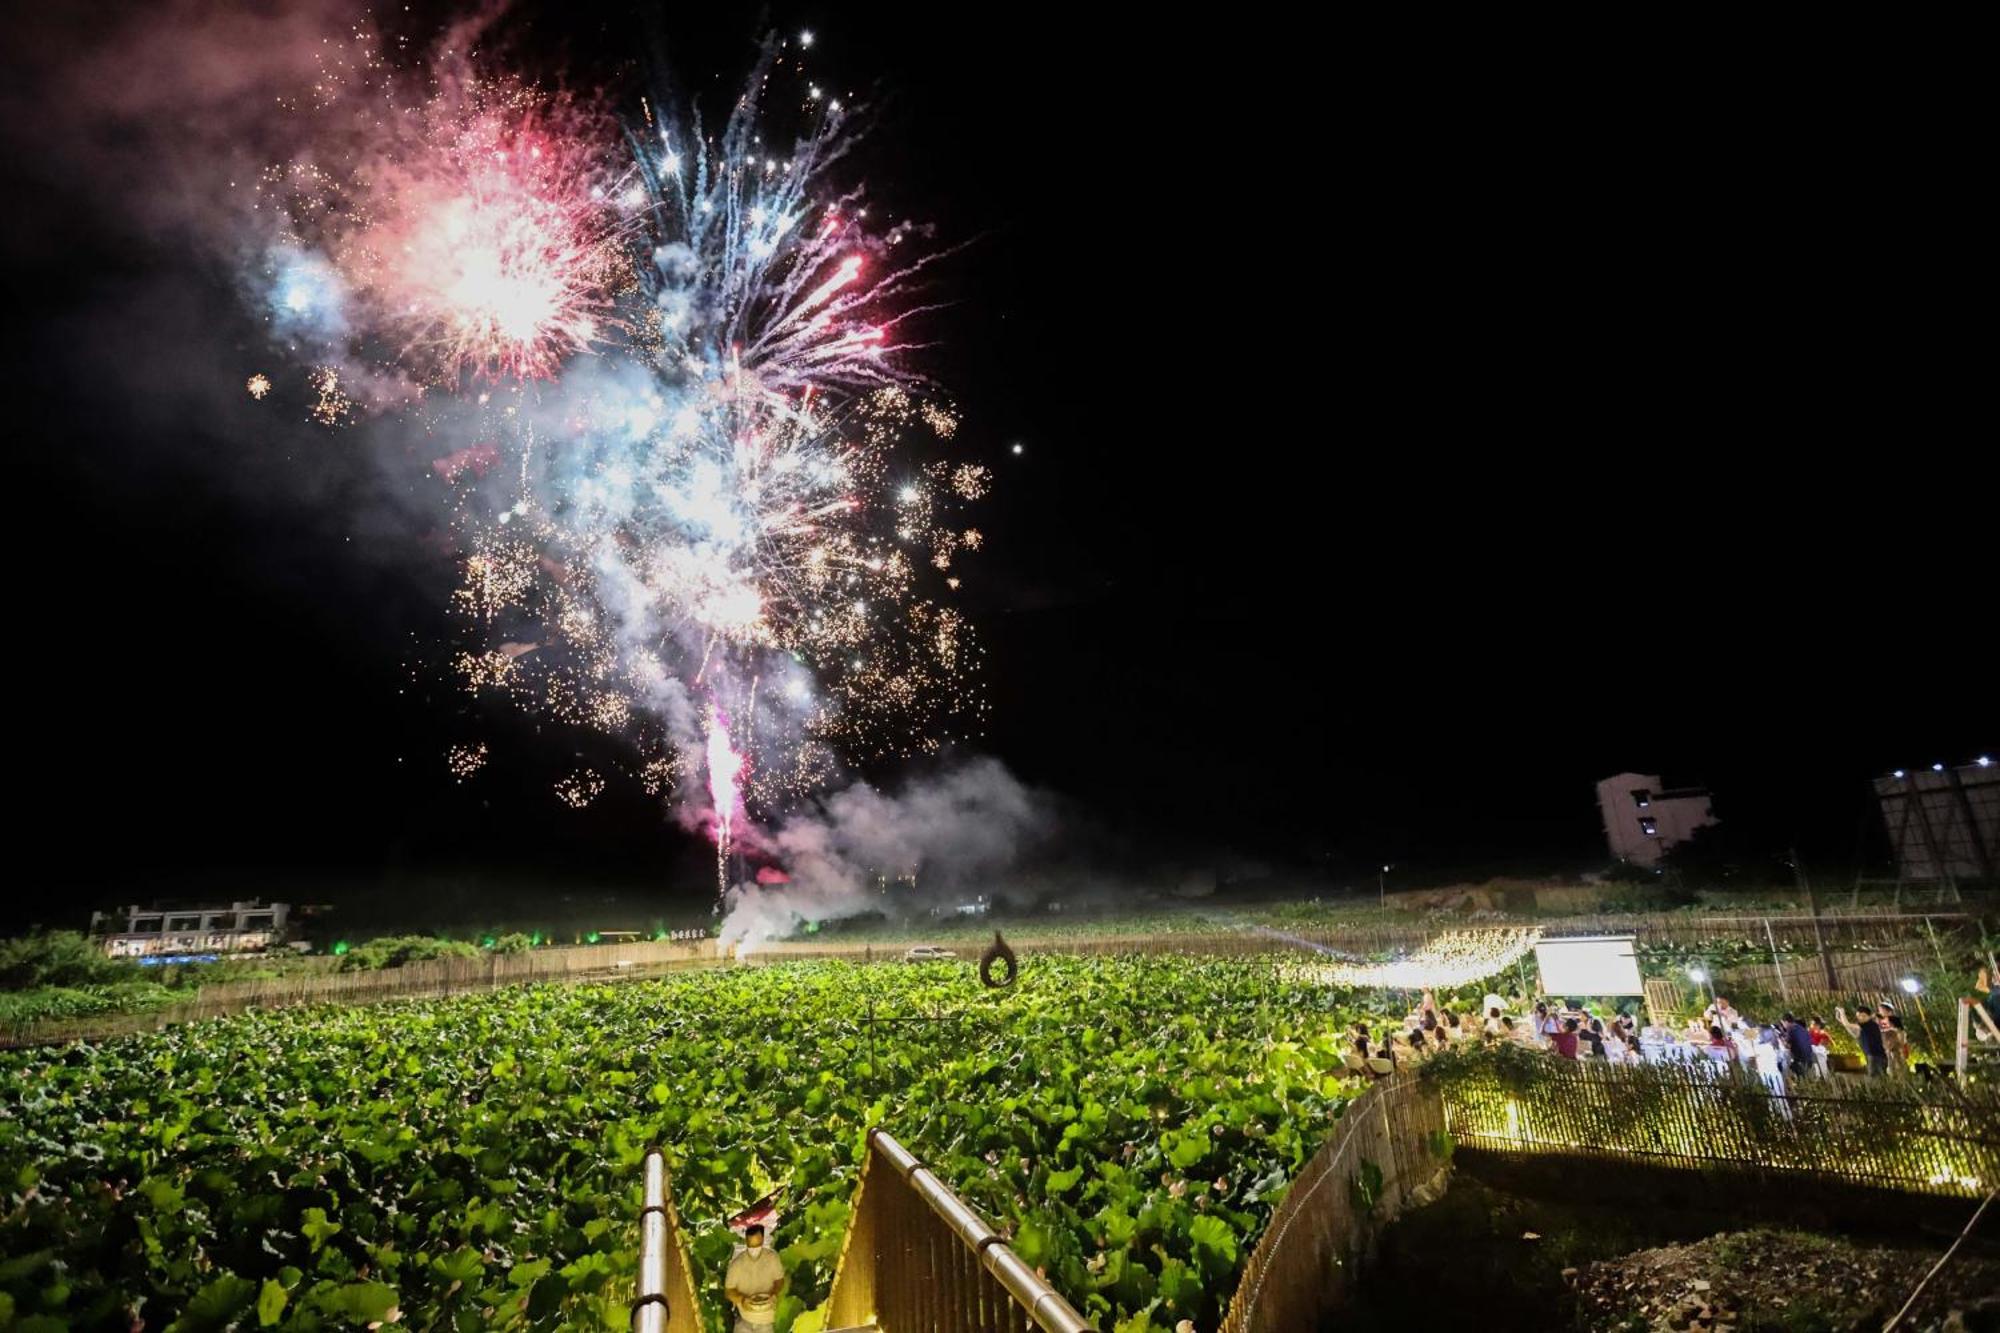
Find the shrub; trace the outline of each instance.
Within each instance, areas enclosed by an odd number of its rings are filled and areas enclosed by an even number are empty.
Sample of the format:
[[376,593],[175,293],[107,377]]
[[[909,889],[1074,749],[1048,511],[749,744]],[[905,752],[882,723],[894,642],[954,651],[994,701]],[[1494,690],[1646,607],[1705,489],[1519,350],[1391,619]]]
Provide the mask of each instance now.
[[481,951],[471,943],[430,936],[406,935],[380,937],[353,948],[340,958],[338,969],[342,972],[372,970],[449,957],[477,958]]
[[137,970],[131,963],[106,957],[85,935],[74,931],[41,932],[0,942],[0,989],[19,990],[48,986],[71,987],[131,980]]
[[187,998],[186,994],[146,981],[128,981],[79,987],[50,986],[0,993],[0,1027],[16,1026],[39,1021],[86,1017],[110,1013],[132,1012],[158,1008]]

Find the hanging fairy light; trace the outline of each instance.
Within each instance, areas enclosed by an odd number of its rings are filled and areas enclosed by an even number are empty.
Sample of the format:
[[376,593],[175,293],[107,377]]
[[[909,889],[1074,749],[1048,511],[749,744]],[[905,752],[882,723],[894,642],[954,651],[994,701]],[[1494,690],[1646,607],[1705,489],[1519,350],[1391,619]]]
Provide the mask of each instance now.
[[1512,967],[1531,951],[1543,933],[1537,928],[1443,933],[1406,957],[1382,963],[1328,963],[1307,965],[1297,970],[1303,978],[1325,984],[1370,988],[1401,989],[1449,988],[1478,981]]

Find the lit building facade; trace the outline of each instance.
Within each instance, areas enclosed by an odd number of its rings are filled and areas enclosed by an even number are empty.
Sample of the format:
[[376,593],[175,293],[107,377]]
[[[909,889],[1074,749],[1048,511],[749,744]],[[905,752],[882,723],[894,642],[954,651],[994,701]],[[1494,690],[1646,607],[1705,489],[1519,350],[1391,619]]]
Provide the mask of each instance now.
[[1692,837],[1697,828],[1718,822],[1713,816],[1708,792],[1698,789],[1665,789],[1659,776],[1626,772],[1609,777],[1596,784],[1600,812],[1610,852],[1617,859],[1644,866],[1656,865],[1667,849]]
[[108,956],[130,958],[186,954],[256,952],[283,942],[291,905],[286,903],[238,902],[223,907],[149,908],[130,906],[110,911],[93,911],[90,932]]

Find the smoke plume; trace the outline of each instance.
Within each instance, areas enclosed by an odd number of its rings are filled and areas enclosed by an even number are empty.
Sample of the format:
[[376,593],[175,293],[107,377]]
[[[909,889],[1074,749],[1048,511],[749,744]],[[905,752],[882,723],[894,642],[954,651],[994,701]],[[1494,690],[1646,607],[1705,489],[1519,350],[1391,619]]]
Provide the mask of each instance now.
[[977,759],[888,795],[859,784],[828,797],[820,811],[791,818],[764,837],[791,879],[789,884],[766,886],[743,885],[731,890],[721,933],[722,944],[747,953],[809,921],[828,921],[877,910],[876,877],[913,876],[923,893],[933,897],[979,889],[1016,868],[1050,833],[1054,819],[1048,799],[1022,785],[995,759]]

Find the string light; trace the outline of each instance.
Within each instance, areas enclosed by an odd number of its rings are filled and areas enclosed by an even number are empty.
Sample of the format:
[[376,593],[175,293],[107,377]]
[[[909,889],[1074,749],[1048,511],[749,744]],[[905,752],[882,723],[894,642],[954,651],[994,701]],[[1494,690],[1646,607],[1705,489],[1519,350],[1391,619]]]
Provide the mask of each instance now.
[[1473,983],[1502,971],[1520,961],[1542,937],[1539,928],[1445,933],[1404,958],[1377,964],[1315,964],[1301,970],[1307,979],[1333,985],[1393,989],[1446,988]]

